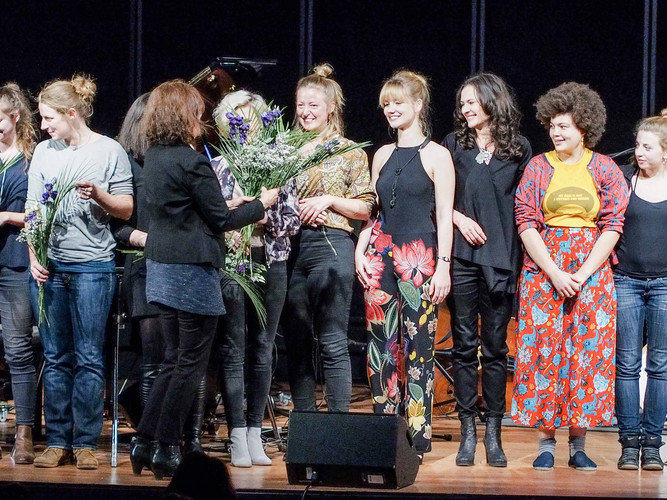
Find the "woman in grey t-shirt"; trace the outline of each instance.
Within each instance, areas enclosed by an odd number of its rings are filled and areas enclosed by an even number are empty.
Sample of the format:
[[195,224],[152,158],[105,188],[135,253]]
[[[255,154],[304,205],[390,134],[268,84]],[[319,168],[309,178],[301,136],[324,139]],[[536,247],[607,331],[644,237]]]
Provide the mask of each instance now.
[[129,218],[133,206],[131,168],[126,154],[118,143],[91,130],[87,123],[92,113],[92,103],[96,90],[96,84],[88,77],[77,75],[71,81],[59,80],[47,84],[37,97],[42,127],[52,138],[40,143],[35,150],[29,174],[27,208],[42,202],[47,183],[52,185],[57,177],[77,174],[76,189],[69,192],[59,205],[48,248],[49,265],[45,269],[37,260],[31,247],[30,255],[31,279],[30,287],[33,312],[38,315],[38,286],[44,287],[46,321],[42,321],[39,327],[44,349],[44,411],[46,427],[47,450],[33,461],[36,467],[56,467],[70,462],[74,451],[77,468],[96,469],[98,465],[95,453],[102,428],[104,380],[103,346],[106,323],[115,287],[114,241],[108,223],[110,217]]

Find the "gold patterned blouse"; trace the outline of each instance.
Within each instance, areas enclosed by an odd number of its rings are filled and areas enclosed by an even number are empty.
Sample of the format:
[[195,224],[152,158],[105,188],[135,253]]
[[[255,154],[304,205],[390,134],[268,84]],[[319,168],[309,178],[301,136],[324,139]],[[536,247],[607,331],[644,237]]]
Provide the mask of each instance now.
[[[367,154],[361,149],[357,149],[326,160],[318,165],[302,173],[296,177],[297,185],[297,192],[299,199],[303,199],[327,194],[339,197],[362,200],[371,212],[375,202],[375,195],[371,185]],[[350,219],[329,208],[327,220],[324,225],[328,227],[345,230],[350,233],[354,230]],[[349,139],[338,137],[343,147],[353,143]]]

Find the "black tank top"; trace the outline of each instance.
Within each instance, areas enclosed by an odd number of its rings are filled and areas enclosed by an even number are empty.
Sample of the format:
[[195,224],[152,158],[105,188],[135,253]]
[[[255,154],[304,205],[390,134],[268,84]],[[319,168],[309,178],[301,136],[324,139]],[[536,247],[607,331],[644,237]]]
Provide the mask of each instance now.
[[397,147],[384,165],[380,172],[376,187],[380,202],[380,219],[383,223],[382,230],[389,234],[412,233],[426,233],[435,232],[435,226],[433,222],[433,216],[435,205],[435,195],[433,182],[424,170],[419,151],[420,146],[413,147]]
[[637,196],[632,189],[629,203],[626,211],[623,232],[617,251],[619,262],[615,269],[622,274],[639,279],[659,278],[667,276],[667,204],[667,200],[655,203],[648,202]]

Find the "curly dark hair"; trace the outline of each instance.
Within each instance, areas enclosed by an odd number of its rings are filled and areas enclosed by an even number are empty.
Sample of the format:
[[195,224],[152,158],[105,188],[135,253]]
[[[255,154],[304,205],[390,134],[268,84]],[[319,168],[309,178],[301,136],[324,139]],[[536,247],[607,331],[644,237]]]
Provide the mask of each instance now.
[[140,133],[144,134],[150,146],[162,142],[173,144],[194,144],[196,140],[205,130],[205,126],[201,119],[205,106],[203,99],[197,90],[191,85],[179,79],[164,82],[151,91],[140,125]]
[[490,128],[495,146],[494,155],[503,160],[522,157],[523,153],[523,147],[519,137],[519,131],[522,115],[519,110],[514,92],[510,86],[501,78],[493,73],[483,72],[468,77],[458,89],[454,114],[454,124],[457,143],[466,150],[476,147],[476,131],[467,126],[467,122],[461,110],[461,95],[464,88],[469,85],[473,87],[477,98],[483,110],[489,117]]
[[550,90],[539,98],[535,104],[537,112],[536,117],[548,131],[552,117],[562,114],[569,114],[574,124],[584,136],[584,147],[593,148],[599,141],[605,131],[606,119],[606,108],[599,94],[587,85],[574,82],[566,82]]

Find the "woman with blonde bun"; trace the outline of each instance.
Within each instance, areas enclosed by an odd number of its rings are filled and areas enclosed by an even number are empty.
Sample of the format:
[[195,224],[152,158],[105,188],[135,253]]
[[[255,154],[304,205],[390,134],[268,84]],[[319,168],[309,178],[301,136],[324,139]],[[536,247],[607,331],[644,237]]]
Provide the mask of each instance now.
[[[368,220],[374,203],[366,154],[361,148],[329,159],[297,176],[301,229],[292,239],[292,250],[288,263],[288,290],[283,327],[287,349],[289,381],[295,409],[312,411],[316,410],[316,374],[313,357],[313,345],[318,350],[325,383],[325,397],[329,411],[348,412],[351,395],[351,370],[347,338],[349,313],[354,275],[354,259],[353,220]],[[311,74],[300,79],[296,89],[296,115],[298,127],[315,134],[314,138],[303,147],[305,154],[335,138],[344,147],[352,142],[344,137],[342,113],[344,102],[342,91],[338,83],[330,77],[334,69],[328,64],[322,64],[314,68]]]
[[365,224],[360,235],[355,255],[357,275],[365,290],[367,324],[369,332],[368,357],[368,372],[375,413],[404,413],[419,457],[431,450],[433,391],[435,375],[433,351],[437,321],[437,305],[443,302],[451,289],[450,270],[453,231],[452,223],[455,177],[451,156],[448,150],[432,141],[429,120],[430,90],[426,78],[421,74],[406,70],[399,70],[386,80],[380,93],[379,103],[390,126],[397,134],[397,142],[380,147],[373,158],[372,175],[379,206],[379,216]]
[[[641,466],[643,470],[663,471],[664,465],[658,448],[663,445],[661,436],[667,413],[667,252],[667,234],[664,229],[667,225],[667,108],[662,110],[661,116],[650,117],[641,121],[637,127],[635,147],[635,165],[621,166],[630,191],[630,200],[625,215],[624,231],[617,248],[618,263],[614,269],[614,281],[618,298],[616,353],[616,410],[622,454],[618,462],[618,469],[638,470],[641,449]],[[647,381],[642,414],[639,409],[639,380],[645,337],[647,348],[646,367]]]
[[0,316],[2,320],[2,339],[4,344],[5,358],[10,370],[16,417],[16,436],[11,456],[15,464],[30,464],[35,459],[31,433],[34,421],[36,394],[36,374],[32,346],[32,314],[28,290],[29,260],[27,247],[16,239],[24,220],[24,210],[28,183],[27,172],[36,137],[30,106],[28,98],[14,82],[0,86],[0,157],[3,166],[11,164],[0,176]]
[[56,218],[48,248],[49,267],[44,269],[30,249],[31,280],[30,285],[33,311],[38,312],[38,286],[44,287],[47,321],[42,321],[39,328],[44,350],[44,411],[46,427],[47,449],[33,461],[36,467],[56,467],[70,462],[74,451],[77,468],[95,469],[99,466],[95,454],[103,422],[104,365],[103,348],[106,323],[115,287],[114,239],[109,226],[110,217],[129,219],[133,206],[131,169],[127,154],[117,142],[90,129],[88,123],[93,111],[92,106],[97,87],[89,76],[76,75],[70,80],[58,80],[48,83],[37,97],[42,129],[52,137],[36,146],[29,174],[27,205],[31,206],[41,200],[46,183],[50,183],[63,172],[86,171],[86,178],[76,182],[76,189],[68,193],[60,206],[67,208],[67,217]]

